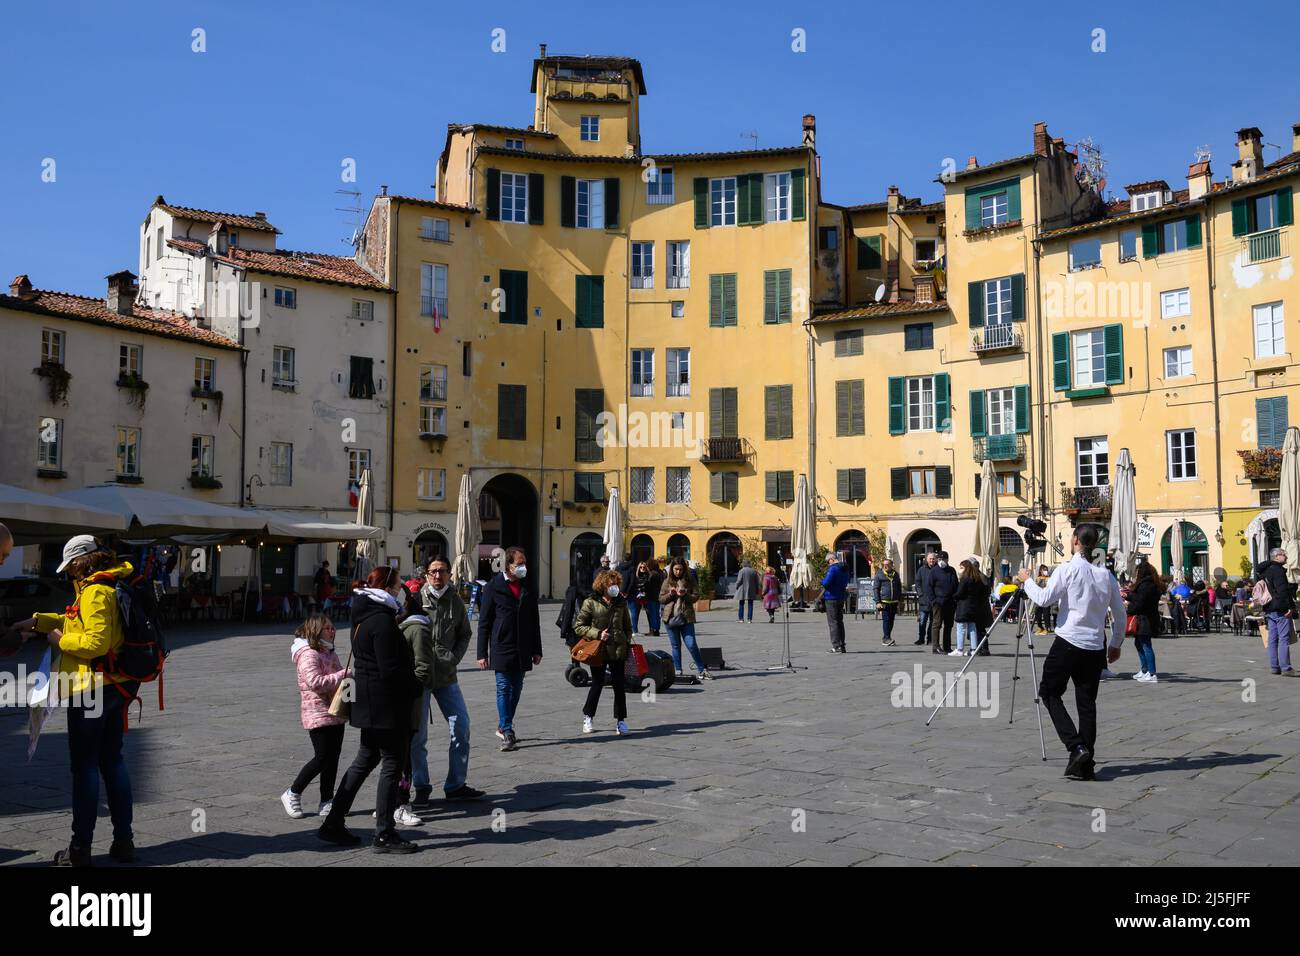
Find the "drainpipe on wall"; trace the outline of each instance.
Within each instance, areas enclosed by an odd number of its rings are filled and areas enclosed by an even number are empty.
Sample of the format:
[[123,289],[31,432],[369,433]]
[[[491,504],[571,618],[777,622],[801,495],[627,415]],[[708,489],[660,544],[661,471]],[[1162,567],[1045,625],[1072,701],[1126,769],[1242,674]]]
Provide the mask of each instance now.
[[[390,352],[390,392],[388,422],[388,475],[386,492],[388,507],[388,531],[394,531],[394,515],[395,435],[396,397],[398,393],[397,378],[397,294],[395,290],[390,300],[391,345]],[[400,239],[400,205],[389,200],[389,211],[391,223],[391,233],[395,241],[390,243],[393,266],[389,283],[394,288],[397,269],[398,246]],[[385,559],[389,558],[385,539]]]
[[[1212,374],[1214,399],[1214,429],[1216,473],[1216,514],[1221,526],[1223,522],[1223,479],[1220,395],[1220,381],[1218,372],[1216,323],[1214,294],[1216,285],[1213,254],[1214,245],[1213,226],[1213,217],[1211,213],[1211,198],[1208,194],[1205,198],[1205,255],[1207,270],[1208,293],[1211,345]],[[1222,562],[1222,544],[1219,558]],[[1219,534],[1223,536],[1221,527]]]
[[[815,531],[817,509],[816,456],[816,409],[815,339],[811,325],[815,275],[816,249],[817,209],[820,203],[820,178],[818,174],[816,197],[810,188],[806,201],[808,228],[808,252],[807,303],[808,313],[803,323],[807,334],[808,396],[808,418],[807,469],[809,492],[813,502],[814,526]],[[810,186],[813,173],[819,173],[819,168],[815,161],[816,152],[811,148],[808,152],[809,175],[805,178]]]
[[1049,476],[1047,463],[1048,433],[1048,396],[1045,390],[1043,371],[1044,361],[1040,358],[1037,362],[1037,368],[1033,369],[1034,355],[1044,349],[1044,335],[1041,281],[1041,246],[1038,231],[1040,220],[1039,183],[1038,166],[1041,158],[1035,157],[1033,168],[1034,218],[1035,235],[1032,241],[1033,274],[1035,309],[1035,341],[1033,349],[1026,345],[1031,364],[1031,377],[1036,377],[1036,393],[1040,409],[1037,439],[1038,476],[1039,480],[1039,509],[1045,518],[1048,513],[1048,486]]

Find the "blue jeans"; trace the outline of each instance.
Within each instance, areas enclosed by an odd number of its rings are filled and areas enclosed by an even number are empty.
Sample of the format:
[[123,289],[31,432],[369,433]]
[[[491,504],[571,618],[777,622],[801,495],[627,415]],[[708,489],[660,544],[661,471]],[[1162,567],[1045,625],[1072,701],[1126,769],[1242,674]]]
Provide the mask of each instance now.
[[[92,843],[99,803],[99,783],[102,774],[113,827],[114,840],[132,840],[133,800],[129,775],[122,755],[125,697],[113,686],[104,686],[97,692],[102,702],[102,711],[98,717],[87,716],[87,708],[70,707],[68,711],[68,737],[73,785],[73,844],[88,849]],[[90,704],[90,690],[85,701]]]
[[466,784],[469,761],[470,733],[469,716],[463,695],[457,682],[434,691],[424,690],[421,715],[412,743],[412,785],[417,789],[431,787],[427,755],[427,743],[429,731],[428,715],[431,698],[435,701],[447,722],[450,739],[448,754],[448,771],[444,784],[444,792],[451,793]]
[[918,610],[918,643],[928,642],[929,638],[929,624],[930,612],[928,608]]
[[524,671],[520,669],[515,671],[496,671],[496,697],[499,720],[499,729],[504,732],[513,730],[513,721],[518,705],[524,681]]
[[[645,611],[648,622],[650,632],[657,632],[660,628],[660,604],[656,601],[647,601],[645,605]],[[630,612],[632,624],[632,631],[635,636],[639,631],[639,620],[641,609],[639,603],[634,600],[630,604]]]
[[978,642],[978,625],[974,622],[968,622],[958,621],[956,625],[957,638],[956,645],[956,650],[961,653],[966,647],[967,639],[969,639],[969,650],[973,651],[976,647]]
[[702,672],[706,670],[697,645],[695,633],[695,627],[693,623],[688,623],[679,628],[675,628],[671,626],[667,627],[675,671],[682,672],[682,660],[681,647],[684,642],[698,671]]
[[737,603],[738,617],[738,621],[744,621],[746,618],[746,612],[750,621],[752,622],[754,599],[738,599]]
[[1139,658],[1141,671],[1154,675],[1156,674],[1155,658],[1151,636],[1136,636],[1134,640],[1136,651]]
[[1293,668],[1290,659],[1289,640],[1292,628],[1292,620],[1282,613],[1269,611],[1266,615],[1268,635],[1268,648],[1270,668],[1288,671]]

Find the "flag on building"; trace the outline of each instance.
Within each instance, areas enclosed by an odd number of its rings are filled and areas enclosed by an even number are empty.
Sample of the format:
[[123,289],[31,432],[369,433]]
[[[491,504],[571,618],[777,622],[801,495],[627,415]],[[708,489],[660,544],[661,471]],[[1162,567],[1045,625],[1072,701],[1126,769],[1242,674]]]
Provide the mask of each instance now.
[[348,490],[348,495],[349,507],[356,508],[359,502],[360,489],[356,480],[350,480]]
[[433,330],[437,333],[441,332],[442,322],[438,305],[438,301],[436,297],[433,300],[432,312],[433,326]]

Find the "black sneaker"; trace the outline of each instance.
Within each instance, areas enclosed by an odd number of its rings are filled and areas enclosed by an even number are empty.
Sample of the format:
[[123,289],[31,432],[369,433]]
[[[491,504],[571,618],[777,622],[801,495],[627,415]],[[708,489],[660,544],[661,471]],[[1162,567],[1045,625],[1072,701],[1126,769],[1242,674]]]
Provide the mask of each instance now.
[[373,852],[383,854],[392,853],[405,855],[417,852],[421,849],[417,844],[406,840],[396,833],[375,836],[375,838],[371,848]]
[[132,840],[114,840],[110,847],[109,854],[111,859],[115,862],[121,864],[127,864],[136,862],[136,857],[134,844]]
[[70,844],[68,849],[58,851],[55,855],[52,866],[61,867],[88,867],[92,866],[90,846],[81,847],[75,844]]
[[352,833],[343,826],[331,827],[327,824],[322,824],[317,833],[319,839],[325,842],[348,847],[360,845],[361,838]]
[[415,789],[415,795],[411,805],[417,809],[424,809],[429,807],[431,802],[432,787],[420,787]]
[[925,645],[928,642],[923,639],[919,639],[913,642],[914,647],[915,646]]
[[883,639],[882,642],[882,646],[897,646],[895,641],[891,639]]
[[503,752],[510,752],[518,749],[518,741],[516,736],[513,731],[504,731],[504,741],[499,749]]
[[471,801],[478,800],[485,796],[485,792],[465,784],[455,790],[445,794],[445,799],[449,801]]

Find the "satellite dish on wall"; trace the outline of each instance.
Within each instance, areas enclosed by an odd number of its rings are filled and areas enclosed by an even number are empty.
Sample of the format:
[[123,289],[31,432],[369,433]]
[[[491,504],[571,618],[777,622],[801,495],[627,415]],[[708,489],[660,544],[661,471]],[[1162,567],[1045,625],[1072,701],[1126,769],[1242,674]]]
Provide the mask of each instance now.
[[876,289],[873,297],[875,302],[878,303],[882,302],[886,294],[886,285],[882,282]]

